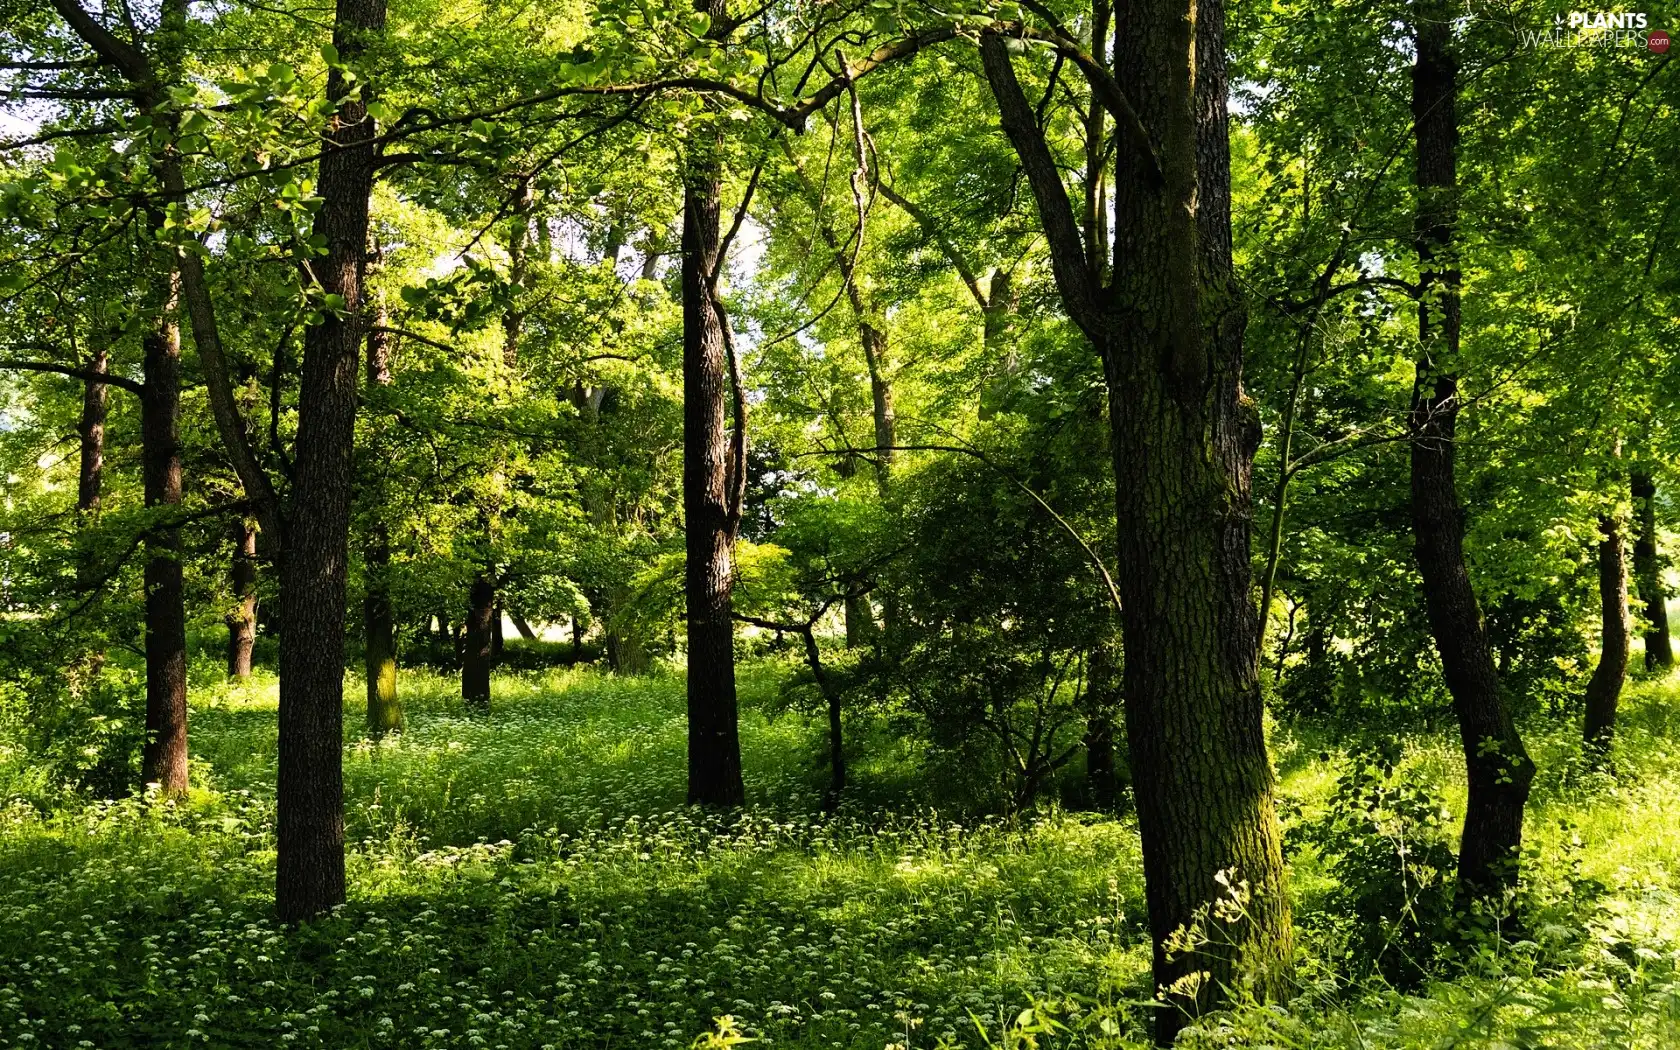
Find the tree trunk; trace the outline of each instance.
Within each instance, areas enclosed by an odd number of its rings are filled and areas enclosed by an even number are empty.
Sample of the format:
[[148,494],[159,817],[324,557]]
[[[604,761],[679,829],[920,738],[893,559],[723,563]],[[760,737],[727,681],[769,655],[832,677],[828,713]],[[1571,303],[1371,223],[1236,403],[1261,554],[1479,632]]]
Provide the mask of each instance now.
[[1119,674],[1115,665],[1117,642],[1094,648],[1089,658],[1084,702],[1086,711],[1086,731],[1085,735],[1087,795],[1093,808],[1105,812],[1113,812],[1119,803],[1119,784],[1116,770],[1114,736],[1115,723],[1122,707]]
[[256,626],[256,528],[250,520],[242,518],[231,527],[232,551],[230,570],[230,585],[234,604],[226,619],[229,634],[227,654],[227,672],[230,679],[245,680],[251,675]]
[[488,575],[481,573],[474,580],[470,590],[462,662],[462,698],[469,709],[485,713],[490,711],[491,689],[490,685],[493,641],[492,620],[494,613],[494,587]]
[[403,728],[403,712],[397,689],[398,666],[394,615],[387,582],[390,556],[387,528],[381,523],[373,528],[366,544],[364,560],[367,582],[363,605],[364,621],[364,652],[368,732],[375,738]]
[[519,613],[510,613],[509,618],[515,627],[521,638],[526,641],[536,641],[538,636],[527,621]]
[[[1232,277],[1229,160],[1222,4],[1145,0],[1117,11],[1113,84],[1103,69],[1084,70],[1112,115],[1133,116],[1114,175],[1114,281],[1107,287],[1096,278],[1058,166],[1010,64],[1005,40],[992,33],[981,34],[982,65],[1035,198],[1062,303],[1105,361],[1115,478],[1124,694],[1157,986],[1167,1001],[1156,1014],[1156,1039],[1169,1044],[1188,1019],[1217,1004],[1241,980],[1262,998],[1281,991],[1291,952],[1291,926],[1258,677],[1259,632],[1249,566],[1250,481],[1259,421],[1240,384],[1246,316]],[[1197,947],[1188,952],[1174,939],[1188,932]]]
[[1635,534],[1633,553],[1634,568],[1640,596],[1645,608],[1646,631],[1644,635],[1645,665],[1648,670],[1666,669],[1675,663],[1668,628],[1666,587],[1663,582],[1656,544],[1655,483],[1648,469],[1636,468],[1632,471],[1630,485],[1634,508]]
[[1628,664],[1632,626],[1628,603],[1628,582],[1620,522],[1612,514],[1601,518],[1602,539],[1598,553],[1598,578],[1601,603],[1601,650],[1599,660],[1586,689],[1584,739],[1588,752],[1601,757],[1608,752],[1613,736],[1617,707]]
[[829,679],[821,660],[821,652],[812,624],[806,623],[801,631],[805,655],[815,681],[825,701],[828,722],[829,752],[831,778],[827,796],[827,805],[831,808],[838,804],[847,783],[847,770],[844,745],[842,713],[843,703],[840,693]]
[[[725,335],[711,290],[720,244],[721,140],[713,133],[691,136],[685,174],[682,262],[684,433],[685,594],[687,615],[688,802],[718,806],[739,806],[744,802],[734,664],[732,605],[734,531],[730,519],[730,445],[724,428],[728,391]],[[723,0],[698,0],[697,9],[711,14],[710,36],[729,31]]]
[[[383,468],[373,463],[377,479],[370,489],[373,522],[364,546],[365,593],[363,606],[365,683],[367,706],[366,719],[368,732],[375,738],[403,728],[403,713],[397,687],[398,666],[394,615],[389,589],[390,546],[388,528],[383,516],[386,502]],[[365,340],[365,380],[369,388],[388,387],[392,382],[392,335],[384,329],[388,322],[384,299],[376,297],[373,314],[375,324]],[[376,245],[374,255],[376,260],[383,254]]]
[[493,606],[491,617],[491,659],[493,667],[501,662],[505,645],[503,618],[504,614],[501,606],[497,604]]
[[1460,338],[1460,275],[1453,232],[1457,219],[1456,147],[1458,142],[1456,61],[1451,51],[1452,12],[1442,0],[1419,0],[1415,8],[1417,58],[1413,73],[1413,108],[1417,150],[1415,240],[1419,261],[1419,353],[1410,415],[1411,509],[1428,616],[1459,723],[1470,788],[1460,850],[1458,880],[1461,900],[1494,903],[1515,883],[1520,856],[1523,814],[1534,769],[1502,695],[1486,627],[1463,555],[1464,515],[1456,493],[1455,436],[1459,404],[1456,368]]
[[[78,518],[84,523],[97,513],[101,503],[104,442],[104,433],[107,415],[108,387],[105,383],[88,381],[84,385],[83,407],[78,424],[79,458],[77,509]],[[87,366],[89,371],[101,375],[109,370],[109,353],[103,349],[94,353]]]
[[[321,293],[342,296],[343,310],[306,329],[298,398],[299,405],[293,485],[282,572],[278,789],[277,910],[283,921],[298,920],[323,912],[344,901],[342,735],[346,577],[362,302],[361,276],[368,242],[368,206],[374,171],[373,123],[366,113],[366,96],[351,99],[341,68],[328,71],[326,98],[340,105],[320,163],[317,192],[322,201],[313,228],[325,237],[326,255],[311,262]],[[385,25],[385,0],[338,0],[333,41],[343,61],[354,63]]]
[[[145,599],[146,737],[142,760],[142,783],[157,784],[164,795],[179,796],[187,790],[187,708],[184,595],[179,529],[165,526],[152,529],[146,541],[148,557],[144,570]],[[178,428],[181,342],[177,320],[178,286],[173,270],[163,277],[158,327],[144,337],[145,381],[141,398],[142,456],[144,498],[147,506],[174,508],[181,503],[182,477]]]

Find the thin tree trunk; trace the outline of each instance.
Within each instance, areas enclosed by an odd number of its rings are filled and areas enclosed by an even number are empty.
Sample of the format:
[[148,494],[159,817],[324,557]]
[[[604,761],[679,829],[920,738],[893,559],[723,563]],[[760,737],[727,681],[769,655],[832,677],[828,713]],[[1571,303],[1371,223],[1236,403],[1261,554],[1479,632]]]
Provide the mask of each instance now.
[[1632,472],[1630,486],[1634,509],[1635,537],[1633,552],[1634,569],[1640,597],[1643,602],[1647,627],[1644,635],[1645,665],[1648,670],[1666,669],[1674,664],[1674,657],[1669,634],[1667,610],[1667,591],[1662,579],[1656,544],[1655,486],[1653,477],[1647,468],[1635,468]]
[[1601,518],[1602,539],[1598,551],[1598,578],[1601,603],[1601,650],[1599,660],[1586,689],[1584,739],[1588,752],[1601,757],[1608,752],[1613,737],[1618,701],[1624,683],[1629,657],[1632,626],[1628,603],[1628,582],[1620,522],[1613,514]]
[[830,769],[831,775],[826,804],[831,808],[838,804],[847,783],[847,770],[844,746],[842,713],[843,701],[839,691],[830,680],[822,663],[820,647],[816,639],[813,624],[807,622],[801,632],[806,659],[826,706],[828,725]]
[[[89,381],[84,383],[82,412],[78,422],[79,460],[76,512],[78,528],[87,529],[97,516],[101,505],[104,458],[104,436],[108,405],[108,384]],[[88,543],[79,551],[77,562],[77,591],[87,593],[99,583],[98,560]],[[105,651],[100,647],[85,654],[83,665],[91,677],[97,677],[105,664]],[[110,354],[102,348],[94,353],[88,363],[88,371],[96,375],[108,374]]]
[[[374,171],[373,123],[366,113],[366,95],[351,98],[343,71],[335,67],[328,72],[326,96],[339,107],[319,168],[317,192],[322,201],[313,228],[325,238],[326,254],[311,263],[322,293],[341,296],[345,309],[306,329],[298,398],[299,409],[292,497],[282,572],[278,789],[277,909],[282,920],[293,921],[321,913],[344,901],[342,745],[344,616],[362,302],[362,270],[368,242],[368,206]],[[333,41],[343,61],[354,62],[385,26],[385,0],[337,0]]]
[[1419,0],[1414,8],[1417,59],[1413,74],[1413,109],[1417,148],[1415,236],[1420,268],[1419,353],[1410,417],[1411,509],[1428,616],[1458,719],[1470,786],[1460,850],[1458,880],[1461,899],[1494,904],[1515,884],[1520,856],[1523,816],[1534,769],[1502,695],[1491,646],[1463,554],[1464,516],[1456,491],[1455,436],[1459,404],[1456,368],[1460,338],[1460,277],[1453,231],[1457,220],[1457,62],[1451,51],[1452,12],[1443,0]]
[[226,619],[229,634],[227,654],[227,673],[230,678],[243,681],[251,676],[256,626],[256,582],[257,578],[256,553],[256,530],[253,522],[242,517],[231,526],[232,552],[229,577],[234,604]]
[[[175,528],[153,529],[146,542],[148,557],[144,570],[146,606],[146,738],[142,761],[142,783],[157,784],[164,795],[182,795],[187,790],[187,711],[184,594],[179,531]],[[148,507],[175,507],[182,501],[182,478],[178,429],[181,343],[177,320],[178,280],[171,270],[161,280],[158,326],[144,338],[145,380],[142,396],[142,449],[144,500]]]
[[539,637],[527,621],[519,613],[509,613],[509,618],[515,627],[521,638],[527,641],[536,641]]
[[[383,467],[372,463],[378,479],[371,487],[373,521],[364,545],[365,590],[363,608],[365,681],[367,708],[367,730],[374,738],[402,729],[404,720],[397,684],[398,661],[394,612],[389,589],[390,555],[389,530],[383,516],[386,502]],[[384,299],[376,297],[373,314],[375,324],[366,337],[365,380],[369,388],[388,387],[392,382],[393,336],[385,329],[388,321]],[[383,255],[375,246],[375,260]]]
[[[684,429],[685,594],[687,615],[688,802],[718,806],[740,806],[744,798],[739,741],[731,593],[734,580],[730,471],[731,450],[724,426],[729,392],[725,337],[711,289],[720,247],[721,139],[711,132],[691,137],[685,175],[682,262]],[[724,0],[697,0],[697,9],[711,15],[711,36],[728,32]]]
[[462,697],[467,708],[484,713],[489,713],[491,697],[491,674],[493,639],[492,620],[494,613],[494,587],[488,575],[481,572],[474,580],[470,590],[462,664]]

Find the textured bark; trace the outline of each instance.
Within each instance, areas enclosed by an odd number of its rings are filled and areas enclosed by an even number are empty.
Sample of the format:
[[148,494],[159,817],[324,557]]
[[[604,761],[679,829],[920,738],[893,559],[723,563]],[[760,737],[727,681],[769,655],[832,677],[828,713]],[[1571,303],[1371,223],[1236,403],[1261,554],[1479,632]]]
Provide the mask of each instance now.
[[1588,751],[1601,755],[1608,752],[1613,736],[1619,698],[1625,679],[1629,657],[1632,626],[1628,603],[1628,581],[1620,521],[1611,514],[1601,519],[1602,538],[1598,550],[1598,579],[1601,604],[1601,648],[1599,660],[1586,689],[1584,739]]
[[[343,296],[345,310],[306,330],[298,399],[299,406],[292,500],[287,526],[281,593],[282,617],[278,792],[277,909],[282,920],[299,920],[327,910],[344,901],[342,746],[344,619],[358,368],[361,347],[362,271],[368,240],[368,202],[374,171],[373,125],[362,100],[346,100],[347,84],[337,68],[327,74],[327,98],[340,104],[320,165],[316,191],[322,200],[313,229],[325,238],[326,254],[311,263],[323,292]],[[338,0],[333,42],[344,61],[353,63],[385,25],[385,0]]]
[[[187,712],[184,593],[178,528],[153,528],[146,541],[145,588],[146,738],[142,759],[142,783],[157,784],[165,795],[181,795],[187,790]],[[159,280],[159,324],[144,337],[145,381],[141,401],[143,496],[148,507],[175,507],[181,502],[182,482],[178,425],[181,345],[176,313],[178,300],[176,276],[169,271]]]
[[[683,310],[685,584],[687,627],[688,802],[718,806],[740,806],[744,801],[734,663],[732,607],[734,525],[731,521],[730,443],[724,427],[729,393],[726,336],[710,287],[719,260],[721,179],[718,140],[709,133],[691,137],[686,160],[681,270]],[[728,31],[723,0],[700,0],[695,7],[711,15],[711,34]]]
[[469,593],[469,606],[465,622],[465,638],[462,656],[462,697],[467,708],[487,714],[490,709],[490,675],[493,658],[492,620],[494,613],[494,587],[488,574],[480,574],[474,580]]
[[1662,579],[1656,544],[1655,486],[1653,477],[1647,469],[1637,468],[1631,473],[1630,486],[1634,509],[1635,533],[1633,560],[1639,594],[1644,606],[1646,629],[1644,635],[1645,665],[1648,670],[1665,669],[1673,665],[1674,659],[1668,627],[1667,604],[1667,591]]
[[1495,904],[1515,882],[1520,856],[1523,814],[1534,769],[1503,698],[1489,638],[1463,554],[1464,516],[1456,491],[1456,423],[1460,406],[1456,369],[1460,337],[1460,278],[1453,232],[1457,221],[1457,65],[1451,50],[1451,11],[1442,0],[1420,0],[1415,8],[1417,60],[1412,74],[1417,196],[1414,236],[1419,259],[1419,352],[1410,416],[1411,512],[1427,611],[1458,720],[1469,785],[1458,872],[1459,897],[1466,905],[1479,901]]
[[255,642],[257,602],[256,530],[252,522],[241,518],[231,526],[232,549],[229,580],[233,606],[226,619],[229,634],[227,654],[227,672],[230,678],[242,680],[249,678],[252,672],[252,656]]
[[[1156,1039],[1170,1043],[1187,1019],[1222,1001],[1223,989],[1244,981],[1262,997],[1280,991],[1291,951],[1291,927],[1258,678],[1259,625],[1249,584],[1250,475],[1259,422],[1240,385],[1245,315],[1231,274],[1230,186],[1222,4],[1156,0],[1119,8],[1114,28],[1116,86],[1081,68],[1106,101],[1124,95],[1147,131],[1148,146],[1129,134],[1115,173],[1113,282],[1105,287],[1096,279],[1061,174],[1014,74],[1003,39],[982,33],[981,62],[1035,199],[1062,303],[1104,359],[1113,442],[1124,669],[1122,679],[1141,840],[1155,979],[1168,1004],[1156,1014]],[[1187,932],[1196,950],[1177,946]],[[1214,905],[1241,902],[1234,914]]]

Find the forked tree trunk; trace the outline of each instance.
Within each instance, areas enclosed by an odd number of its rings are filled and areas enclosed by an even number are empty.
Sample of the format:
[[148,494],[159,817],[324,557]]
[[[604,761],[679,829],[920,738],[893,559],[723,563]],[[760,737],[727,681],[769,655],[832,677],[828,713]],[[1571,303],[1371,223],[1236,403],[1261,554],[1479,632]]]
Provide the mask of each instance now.
[[[152,529],[146,541],[148,557],[144,570],[146,618],[145,645],[146,679],[146,738],[142,759],[142,783],[157,784],[164,795],[182,795],[187,790],[187,712],[184,595],[179,528],[166,526]],[[181,503],[182,479],[178,428],[181,342],[177,320],[178,290],[176,275],[171,270],[160,279],[158,326],[144,337],[145,378],[141,399],[143,493],[147,507],[175,507]]]
[[1589,753],[1601,757],[1608,753],[1612,741],[1619,698],[1624,682],[1629,658],[1632,627],[1628,603],[1628,581],[1620,521],[1613,515],[1606,515],[1600,522],[1602,537],[1598,550],[1598,579],[1601,604],[1601,648],[1599,660],[1586,689],[1585,704],[1584,742]]
[[[720,250],[721,141],[714,132],[690,137],[685,172],[682,266],[684,433],[685,592],[687,623],[688,802],[716,806],[740,806],[744,799],[738,728],[731,603],[734,573],[729,481],[730,446],[724,428],[729,391],[723,322],[712,299],[711,282]],[[711,35],[728,32],[724,0],[698,0],[696,8],[711,15]]]
[[[306,329],[298,398],[299,407],[293,485],[282,572],[278,789],[277,911],[283,921],[299,920],[325,911],[345,900],[342,761],[343,651],[358,361],[360,356],[363,264],[367,248],[369,195],[375,170],[374,127],[366,112],[366,95],[350,99],[344,73],[336,67],[328,72],[326,95],[340,105],[319,168],[317,192],[322,201],[313,228],[325,238],[326,253],[311,264],[322,293],[342,296],[345,309]],[[354,63],[385,24],[385,0],[338,0],[332,41],[343,61]]]
[[1640,597],[1644,605],[1646,628],[1644,635],[1645,665],[1648,670],[1665,669],[1673,665],[1674,659],[1669,633],[1667,611],[1667,592],[1662,578],[1656,543],[1655,483],[1649,468],[1635,468],[1630,475],[1630,486],[1634,509],[1635,537],[1633,552],[1634,569]]
[[1456,372],[1460,341],[1460,272],[1453,232],[1458,219],[1456,152],[1458,141],[1456,63],[1451,44],[1453,10],[1444,0],[1418,0],[1414,7],[1416,46],[1412,103],[1417,152],[1415,238],[1420,268],[1418,310],[1419,348],[1410,417],[1411,511],[1428,616],[1459,725],[1469,787],[1458,869],[1459,898],[1467,907],[1478,902],[1497,908],[1518,875],[1524,810],[1534,769],[1502,695],[1493,653],[1463,553],[1464,515],[1456,492],[1456,423],[1460,405]]
[[229,634],[227,654],[227,672],[230,679],[245,680],[251,676],[256,627],[256,528],[250,520],[241,518],[231,526],[232,549],[229,580],[233,605],[226,619]]
[[462,698],[468,709],[488,714],[491,700],[491,675],[493,640],[492,620],[494,613],[494,587],[489,576],[482,573],[474,579],[469,596],[469,607],[465,623],[465,638],[462,656]]
[[[1104,285],[1090,264],[1057,162],[1011,67],[1005,39],[981,33],[982,65],[1034,195],[1064,306],[1104,359],[1113,440],[1126,721],[1132,759],[1156,984],[1167,1000],[1156,1013],[1156,1039],[1169,1044],[1189,1018],[1217,1004],[1242,981],[1262,998],[1281,992],[1291,953],[1291,926],[1258,677],[1259,631],[1249,569],[1250,472],[1259,430],[1256,413],[1240,387],[1245,314],[1232,279],[1229,163],[1222,4],[1184,0],[1146,0],[1120,9],[1115,28],[1114,86],[1134,115],[1115,174],[1113,285]],[[1101,85],[1109,74],[1099,69],[1086,77]],[[1187,934],[1194,950],[1177,946]]]

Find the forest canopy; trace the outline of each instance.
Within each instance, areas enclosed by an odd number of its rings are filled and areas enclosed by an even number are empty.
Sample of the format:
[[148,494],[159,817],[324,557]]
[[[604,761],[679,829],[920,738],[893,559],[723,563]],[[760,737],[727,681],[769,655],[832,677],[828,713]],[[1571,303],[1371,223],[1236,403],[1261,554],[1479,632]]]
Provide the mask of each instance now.
[[1680,1046],[1674,654],[1669,629],[1680,345],[1680,90],[1665,11],[1572,12],[1531,3],[799,0],[334,0],[0,0],[0,1046],[938,1046]]

